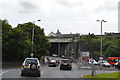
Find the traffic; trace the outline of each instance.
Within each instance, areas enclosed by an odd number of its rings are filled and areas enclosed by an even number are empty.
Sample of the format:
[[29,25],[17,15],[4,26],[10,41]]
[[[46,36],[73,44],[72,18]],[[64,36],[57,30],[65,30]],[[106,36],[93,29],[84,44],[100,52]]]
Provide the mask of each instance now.
[[[32,78],[30,77],[35,78],[35,77],[38,78],[82,78],[81,75],[91,74],[91,68],[92,62],[90,65],[89,63],[89,61],[87,65],[85,64],[84,66],[84,62],[78,62],[81,60],[76,60],[77,62],[76,64],[75,60],[71,61],[71,59],[65,57],[63,58],[59,57],[47,56],[44,58],[46,59],[44,64],[39,61],[38,58],[26,58],[21,65],[21,68],[18,68],[18,69],[7,72],[2,75],[3,78]],[[99,67],[99,62],[96,61],[97,65],[95,64],[94,64],[96,68],[96,72],[99,73],[110,73],[119,71],[116,69],[119,68],[120,68],[118,65],[115,69],[111,68],[111,66],[102,66],[103,67],[103,70],[98,69],[100,66]],[[105,68],[104,67],[109,69],[107,70],[108,69],[104,69]],[[95,60],[92,59],[94,62]],[[104,59],[103,62],[105,62]],[[78,67],[80,66],[81,68]],[[49,61],[48,59],[49,57]],[[90,61],[91,59],[89,60]]]
[[[22,78],[24,76],[30,76],[41,77],[41,65],[40,61],[36,58],[26,58],[23,63],[22,65],[21,74]],[[73,70],[72,65],[74,62],[71,62],[70,59],[62,56],[62,58],[57,57],[53,55],[53,59],[49,59],[51,60],[46,62],[48,63],[45,63],[49,66],[47,67],[52,67],[54,70],[54,67],[58,67],[60,71],[61,70],[72,70],[72,68]],[[109,67],[107,68],[113,67],[113,64],[112,66],[109,62],[109,59],[108,61],[104,60],[101,60],[97,61],[92,58],[90,60],[89,58],[88,64],[90,67],[93,63],[94,66],[100,67],[104,67],[102,68],[107,67]],[[118,59],[116,63],[114,65],[114,68],[120,69],[120,60]],[[58,58],[60,59],[57,59]]]

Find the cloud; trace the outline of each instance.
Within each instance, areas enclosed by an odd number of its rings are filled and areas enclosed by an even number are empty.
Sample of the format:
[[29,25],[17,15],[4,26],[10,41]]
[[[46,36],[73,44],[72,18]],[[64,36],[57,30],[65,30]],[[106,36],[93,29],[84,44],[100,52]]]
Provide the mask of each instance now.
[[117,0],[11,0],[5,1],[7,0],[1,0],[0,3],[0,15],[1,19],[3,19],[7,18],[11,25],[15,25],[15,26],[19,23],[23,23],[29,21],[33,21],[39,19],[41,19],[41,22],[37,24],[41,26],[44,28],[45,28],[45,33],[48,33],[52,31],[57,31],[55,30],[60,29],[62,33],[67,33],[71,32],[76,33],[76,32],[85,33],[93,32],[95,33],[99,33],[99,29],[96,28],[96,26],[100,27],[99,23],[96,22],[96,19],[103,19],[103,18],[108,21],[104,26],[103,32],[106,31],[117,31],[117,22],[118,18],[117,13]]
[[32,13],[38,9],[37,7],[38,6],[32,3],[27,1],[28,2],[19,2],[19,4],[21,8],[19,12],[22,13]]
[[68,0],[70,1],[64,0],[60,0],[56,1],[56,3],[64,6],[70,8],[74,8],[78,6],[82,6],[84,4],[80,1],[76,0]]
[[118,7],[118,31],[120,34],[120,2],[119,0]]
[[99,5],[99,6],[96,10],[96,12],[100,12],[103,11],[101,12],[106,11],[108,12],[109,11],[114,11],[118,9],[117,7],[119,7],[117,5],[118,3],[114,1],[110,0],[111,1],[105,1],[103,4]]

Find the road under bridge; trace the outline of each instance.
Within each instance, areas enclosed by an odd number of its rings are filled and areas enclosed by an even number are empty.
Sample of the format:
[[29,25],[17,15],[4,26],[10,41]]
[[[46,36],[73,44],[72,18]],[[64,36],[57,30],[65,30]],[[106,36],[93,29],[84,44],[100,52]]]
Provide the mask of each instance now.
[[60,32],[55,33],[57,34],[54,33],[53,35],[53,32],[49,34],[48,38],[50,43],[51,43],[51,47],[49,51],[50,55],[55,54],[60,55],[58,56],[63,55],[67,56],[65,57],[75,56],[73,57],[78,57],[79,51],[79,34],[60,34]]

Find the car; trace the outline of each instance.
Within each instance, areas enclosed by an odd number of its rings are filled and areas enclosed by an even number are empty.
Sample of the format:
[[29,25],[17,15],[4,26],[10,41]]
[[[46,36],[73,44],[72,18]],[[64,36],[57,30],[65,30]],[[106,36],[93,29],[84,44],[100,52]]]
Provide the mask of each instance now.
[[61,58],[64,58],[66,56],[62,55],[61,54]]
[[118,67],[118,62],[117,62],[112,66],[116,68]]
[[92,62],[92,60],[94,65],[98,65],[98,62],[93,59],[89,59],[89,62],[88,62],[91,66]]
[[56,60],[50,60],[50,62],[48,64],[49,67],[57,67],[58,66],[58,62],[57,64]]
[[60,66],[60,70],[71,70],[72,69],[72,65],[69,59],[62,59],[61,62]]
[[23,63],[22,66],[21,72],[21,76],[27,76],[27,75],[31,76],[35,75],[33,76],[40,77],[41,75],[41,66],[39,60],[36,58],[26,58]]
[[52,54],[53,57],[57,57],[59,55],[56,54]]
[[119,61],[115,64],[114,65],[115,67],[119,69],[120,69],[120,61]]
[[58,64],[59,65],[60,64],[60,60],[58,59],[56,59],[56,61]]
[[118,63],[118,69],[120,69],[120,60]]
[[107,61],[103,60],[99,60],[101,61],[98,61],[99,66],[106,67],[110,67],[110,65]]

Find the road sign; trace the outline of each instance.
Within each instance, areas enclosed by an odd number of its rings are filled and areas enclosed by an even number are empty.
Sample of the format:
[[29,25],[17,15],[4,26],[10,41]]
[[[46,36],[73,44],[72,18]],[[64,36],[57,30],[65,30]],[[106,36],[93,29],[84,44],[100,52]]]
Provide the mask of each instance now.
[[82,52],[82,56],[86,56],[89,57],[89,52]]

